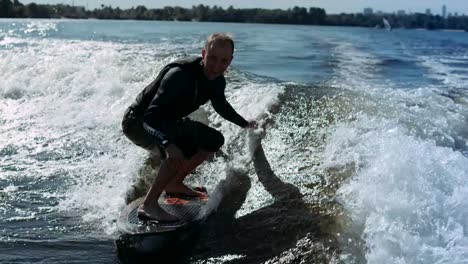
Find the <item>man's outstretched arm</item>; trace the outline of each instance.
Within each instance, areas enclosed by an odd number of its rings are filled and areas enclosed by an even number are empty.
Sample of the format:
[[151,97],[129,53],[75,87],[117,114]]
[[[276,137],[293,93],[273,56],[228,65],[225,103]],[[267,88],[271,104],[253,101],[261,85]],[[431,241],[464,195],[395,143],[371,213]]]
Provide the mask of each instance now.
[[234,109],[227,101],[223,93],[221,96],[219,93],[216,97],[211,100],[213,107],[217,113],[221,115],[222,117],[231,122],[234,123],[243,128],[256,128],[257,126],[257,122],[255,121],[248,121],[246,120],[234,110]]

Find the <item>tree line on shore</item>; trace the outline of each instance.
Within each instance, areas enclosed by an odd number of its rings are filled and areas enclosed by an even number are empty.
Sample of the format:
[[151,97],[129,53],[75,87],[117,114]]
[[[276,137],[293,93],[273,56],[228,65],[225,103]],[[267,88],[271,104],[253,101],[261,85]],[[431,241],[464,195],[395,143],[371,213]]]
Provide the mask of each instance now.
[[436,15],[417,13],[405,15],[387,14],[326,14],[325,9],[312,7],[311,8],[295,7],[287,10],[277,9],[262,9],[258,8],[242,9],[236,9],[231,6],[226,9],[216,6],[197,5],[191,8],[173,7],[166,7],[158,9],[149,9],[144,6],[139,6],[128,9],[115,8],[102,5],[99,9],[88,10],[84,7],[59,4],[53,5],[32,3],[25,5],[16,0],[0,0],[0,17],[7,18],[68,18],[85,19],[89,18],[102,19],[162,20],[193,21],[220,22],[255,23],[288,24],[347,26],[376,27],[383,27],[384,18],[395,28],[424,28],[432,30],[437,29],[452,29],[468,31],[468,16],[454,16],[446,18]]

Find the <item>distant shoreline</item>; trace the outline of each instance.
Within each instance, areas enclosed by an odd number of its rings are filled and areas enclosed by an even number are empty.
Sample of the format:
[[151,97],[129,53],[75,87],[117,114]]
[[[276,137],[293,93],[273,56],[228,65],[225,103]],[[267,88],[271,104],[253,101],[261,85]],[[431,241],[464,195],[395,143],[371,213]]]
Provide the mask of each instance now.
[[[167,20],[147,20],[125,19],[108,19],[86,18],[69,18],[65,17],[59,18],[27,18],[29,17],[21,18],[6,18],[0,17],[0,20],[17,19],[43,20],[56,20],[85,21],[89,20],[98,21],[132,21],[137,22],[141,21],[152,22],[150,21],[159,22],[169,22],[192,23],[221,23],[244,24],[275,25],[294,26],[294,24],[283,24],[263,23],[236,22],[230,22],[218,21],[214,22],[210,21],[189,21]],[[437,29],[415,28],[395,28],[391,30],[408,30],[431,31],[455,32],[464,33],[468,31],[461,29]],[[386,30],[383,28],[377,28],[361,26],[337,25],[309,25],[295,24],[297,26],[306,26],[329,27],[339,27],[362,28],[382,30]]]
[[277,9],[262,9],[258,8],[244,9],[238,9],[231,7],[224,9],[220,7],[199,5],[191,8],[173,7],[165,7],[161,9],[149,9],[144,6],[139,6],[126,9],[114,8],[102,5],[100,9],[88,10],[82,6],[73,6],[61,4],[53,5],[43,5],[32,3],[24,5],[17,0],[9,1],[0,1],[0,18],[7,18],[82,19],[117,20],[145,20],[168,21],[187,21],[210,22],[280,24],[301,25],[343,26],[393,29],[400,28],[410,29],[447,30],[468,31],[468,16],[461,16],[444,18],[438,15],[431,15],[419,13],[405,15],[389,14],[326,14],[325,9],[313,7],[308,8],[302,7],[295,7],[287,10]]

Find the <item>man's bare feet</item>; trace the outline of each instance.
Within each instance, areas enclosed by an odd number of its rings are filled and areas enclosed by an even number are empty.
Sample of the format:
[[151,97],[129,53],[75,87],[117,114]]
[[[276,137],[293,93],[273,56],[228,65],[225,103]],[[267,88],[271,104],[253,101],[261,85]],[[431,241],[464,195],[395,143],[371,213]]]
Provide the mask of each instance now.
[[175,184],[171,183],[172,184],[167,185],[165,189],[167,195],[182,195],[192,197],[196,197],[205,198],[207,195],[205,193],[194,190],[191,188],[182,183]]
[[139,206],[138,211],[138,216],[144,218],[158,221],[163,222],[175,222],[179,220],[177,217],[164,211],[159,205],[153,206],[148,206],[143,203]]

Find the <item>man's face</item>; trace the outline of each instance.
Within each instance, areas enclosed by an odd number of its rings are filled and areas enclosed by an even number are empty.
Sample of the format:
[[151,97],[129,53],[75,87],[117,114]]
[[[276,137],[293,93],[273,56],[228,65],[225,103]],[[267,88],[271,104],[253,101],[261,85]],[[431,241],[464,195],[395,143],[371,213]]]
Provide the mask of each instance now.
[[226,70],[230,64],[233,58],[232,53],[232,48],[229,44],[223,45],[215,42],[207,49],[202,49],[202,58],[204,66],[204,73],[207,79],[212,80],[222,75]]

